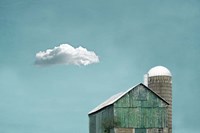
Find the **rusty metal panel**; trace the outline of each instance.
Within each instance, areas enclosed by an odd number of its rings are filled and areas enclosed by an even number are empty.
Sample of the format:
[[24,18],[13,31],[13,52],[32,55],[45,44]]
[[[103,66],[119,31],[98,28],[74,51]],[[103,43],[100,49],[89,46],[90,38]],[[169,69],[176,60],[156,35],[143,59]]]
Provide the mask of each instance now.
[[144,128],[135,128],[137,129],[131,128],[114,128],[114,130],[110,133],[168,133],[168,129],[166,128],[146,128],[148,129]]
[[147,133],[168,133],[168,129],[166,128],[149,128],[148,130],[147,128]]
[[115,133],[135,133],[135,130],[131,128],[115,128]]

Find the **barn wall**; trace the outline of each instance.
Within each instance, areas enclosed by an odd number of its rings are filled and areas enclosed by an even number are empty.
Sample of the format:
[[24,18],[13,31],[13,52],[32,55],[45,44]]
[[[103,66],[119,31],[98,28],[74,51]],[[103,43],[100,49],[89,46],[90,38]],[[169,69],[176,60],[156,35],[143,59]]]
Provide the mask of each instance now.
[[89,133],[95,133],[96,131],[96,116],[97,115],[93,114],[89,116]]
[[117,126],[123,128],[162,128],[167,127],[167,104],[162,100],[158,98],[158,96],[140,84],[139,86],[129,92],[120,99],[114,104],[114,113],[115,123],[117,123]]
[[113,106],[109,106],[93,114],[89,115],[89,132],[92,133],[109,133],[110,129],[111,131],[114,125],[113,124],[114,115],[113,110]]

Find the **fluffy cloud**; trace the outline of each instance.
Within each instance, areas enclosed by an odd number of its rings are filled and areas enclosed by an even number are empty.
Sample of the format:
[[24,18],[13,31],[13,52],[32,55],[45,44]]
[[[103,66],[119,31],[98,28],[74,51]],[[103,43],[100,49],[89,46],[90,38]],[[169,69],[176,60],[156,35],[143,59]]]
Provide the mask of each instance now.
[[77,65],[88,65],[93,63],[97,63],[99,62],[99,58],[98,57],[93,51],[89,51],[85,48],[81,47],[75,48],[68,44],[61,44],[61,45],[52,49],[48,49],[45,51],[41,51],[36,54],[36,57],[35,64],[41,66],[46,66],[58,64]]

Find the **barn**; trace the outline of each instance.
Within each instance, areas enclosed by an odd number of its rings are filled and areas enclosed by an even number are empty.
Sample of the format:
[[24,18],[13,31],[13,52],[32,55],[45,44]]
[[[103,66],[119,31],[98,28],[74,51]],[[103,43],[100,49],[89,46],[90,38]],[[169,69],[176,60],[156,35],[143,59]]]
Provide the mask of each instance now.
[[150,69],[146,75],[145,73],[144,79],[144,83],[145,84],[141,83],[131,88],[124,92],[114,95],[91,111],[89,113],[89,132],[92,133],[172,133],[172,75],[170,71],[165,67],[161,66],[157,66]]
[[89,112],[89,132],[92,133],[168,133],[168,109],[169,103],[158,94],[154,91],[142,83],[140,83],[124,92],[116,94]]

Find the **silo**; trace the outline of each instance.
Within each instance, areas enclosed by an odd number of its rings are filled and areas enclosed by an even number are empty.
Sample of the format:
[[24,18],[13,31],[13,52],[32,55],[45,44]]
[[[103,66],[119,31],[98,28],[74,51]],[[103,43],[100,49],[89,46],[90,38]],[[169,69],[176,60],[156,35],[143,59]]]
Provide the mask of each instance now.
[[166,68],[162,66],[158,66],[151,68],[148,72],[145,77],[146,78],[145,83],[151,89],[163,98],[169,103],[168,110],[168,133],[172,133],[172,76],[170,71]]

